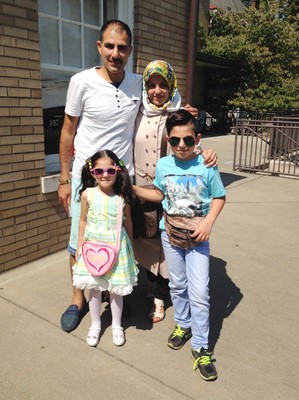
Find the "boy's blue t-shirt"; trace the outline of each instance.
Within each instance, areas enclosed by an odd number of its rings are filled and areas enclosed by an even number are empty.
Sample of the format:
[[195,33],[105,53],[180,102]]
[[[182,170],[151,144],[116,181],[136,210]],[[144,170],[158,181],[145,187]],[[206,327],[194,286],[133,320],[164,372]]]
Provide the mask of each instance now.
[[[178,160],[173,154],[162,158],[158,162],[156,168],[156,174],[153,184],[164,193],[165,197],[162,203],[163,208],[169,215],[177,215],[189,217],[202,216],[206,216],[209,211],[211,202],[213,198],[225,197],[226,191],[224,187],[217,167],[212,168],[207,168],[204,164],[204,159],[200,154],[191,160],[185,161]],[[164,217],[160,222],[160,229],[165,230],[164,223]]]

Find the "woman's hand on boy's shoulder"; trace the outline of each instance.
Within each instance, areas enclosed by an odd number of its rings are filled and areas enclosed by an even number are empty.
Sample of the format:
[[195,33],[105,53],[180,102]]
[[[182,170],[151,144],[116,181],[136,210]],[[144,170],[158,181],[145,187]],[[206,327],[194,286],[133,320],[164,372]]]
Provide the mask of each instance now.
[[198,118],[198,113],[199,113],[197,108],[196,107],[192,107],[190,104],[186,104],[188,105],[185,105],[184,109],[191,114],[192,114],[193,117]]
[[214,167],[218,165],[218,156],[216,152],[212,149],[207,149],[209,150],[204,150],[202,151],[202,155],[204,159],[204,163],[206,167]]

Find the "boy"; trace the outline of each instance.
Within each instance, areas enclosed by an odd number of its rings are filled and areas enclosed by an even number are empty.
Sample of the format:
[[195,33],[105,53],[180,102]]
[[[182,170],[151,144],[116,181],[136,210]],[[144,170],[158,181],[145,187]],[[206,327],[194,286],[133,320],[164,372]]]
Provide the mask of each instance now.
[[215,380],[217,376],[217,371],[211,360],[212,353],[208,351],[209,319],[209,237],[213,226],[224,205],[226,192],[224,188],[217,168],[206,168],[202,155],[194,153],[195,147],[200,143],[200,136],[197,132],[196,121],[193,116],[184,109],[180,109],[168,116],[166,123],[167,139],[173,154],[160,159],[157,164],[154,182],[155,188],[151,190],[134,186],[135,194],[144,200],[162,202],[164,211],[170,215],[190,217],[204,217],[191,236],[195,243],[194,247],[185,249],[171,245],[165,230],[164,218],[160,221],[161,237],[169,275],[170,294],[174,308],[175,329],[168,339],[168,346],[173,349],[178,350],[191,338],[191,353],[194,360],[194,369],[197,369],[204,380]]

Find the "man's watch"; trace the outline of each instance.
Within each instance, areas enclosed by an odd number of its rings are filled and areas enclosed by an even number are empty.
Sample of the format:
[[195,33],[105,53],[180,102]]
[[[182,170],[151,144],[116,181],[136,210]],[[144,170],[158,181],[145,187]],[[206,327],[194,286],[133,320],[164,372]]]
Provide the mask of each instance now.
[[71,180],[69,179],[64,180],[60,179],[59,180],[59,185],[64,185],[72,183],[71,182]]

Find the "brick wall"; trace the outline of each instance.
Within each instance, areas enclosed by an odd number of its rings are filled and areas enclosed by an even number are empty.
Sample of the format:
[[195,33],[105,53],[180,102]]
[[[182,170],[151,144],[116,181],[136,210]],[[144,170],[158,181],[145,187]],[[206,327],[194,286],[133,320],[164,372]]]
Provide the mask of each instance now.
[[44,164],[44,144],[40,72],[38,28],[37,1],[27,0],[5,0],[0,2],[0,186],[0,198],[1,202],[0,215],[0,272],[10,269],[66,247],[68,239],[69,227],[69,221],[57,199],[57,192],[46,195],[41,194],[40,177],[45,175]]
[[142,73],[146,65],[151,61],[155,59],[163,59],[171,64],[177,76],[179,90],[182,96],[182,104],[185,103],[188,40],[189,10],[190,0],[168,0],[164,1],[158,0],[149,0],[145,2],[141,0],[135,0],[134,13],[134,55],[136,72]]

